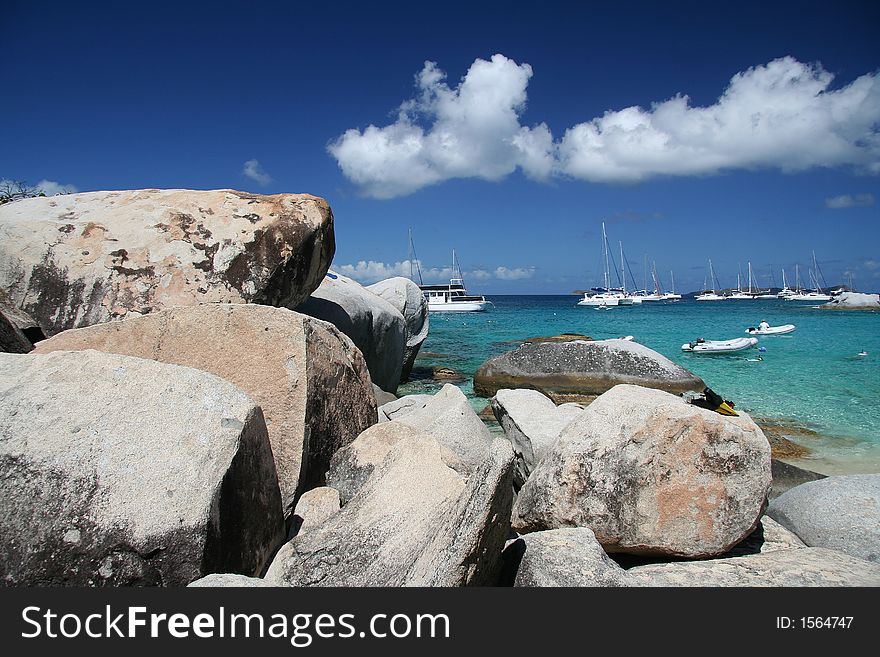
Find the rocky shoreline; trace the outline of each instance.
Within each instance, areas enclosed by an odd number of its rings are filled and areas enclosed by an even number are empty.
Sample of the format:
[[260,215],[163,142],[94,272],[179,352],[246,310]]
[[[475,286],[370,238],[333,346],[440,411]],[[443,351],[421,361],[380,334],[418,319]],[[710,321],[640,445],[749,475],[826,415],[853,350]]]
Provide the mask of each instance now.
[[[330,269],[335,247],[332,212],[323,198],[290,194],[263,196],[228,190],[135,190],[28,199],[0,206],[0,465],[4,494],[0,509],[0,579],[8,586],[880,586],[880,475],[822,477],[770,458],[793,448],[782,426],[689,403],[706,383],[643,345],[624,340],[594,341],[581,334],[533,338],[485,363],[475,377],[474,390],[487,396],[498,428],[491,431],[456,384],[464,374],[417,355],[430,330],[426,302],[413,282],[397,277],[366,288]],[[395,398],[402,383],[415,380],[439,391]]]

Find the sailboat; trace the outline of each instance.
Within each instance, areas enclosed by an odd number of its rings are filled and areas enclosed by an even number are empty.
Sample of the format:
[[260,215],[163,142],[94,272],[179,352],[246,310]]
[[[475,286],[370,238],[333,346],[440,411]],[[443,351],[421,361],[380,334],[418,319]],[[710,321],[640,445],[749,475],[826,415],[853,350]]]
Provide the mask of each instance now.
[[[754,299],[776,299],[777,295],[771,292],[769,288],[766,290],[762,290],[758,289],[753,292],[752,287],[752,273],[751,264],[749,261],[749,291],[752,295]],[[772,268],[771,270],[771,279],[772,277]]]
[[812,267],[809,271],[810,280],[815,289],[801,291],[798,277],[797,293],[787,298],[790,301],[826,303],[832,299],[831,295],[824,293],[820,284],[819,279],[821,275],[814,251],[812,253]]
[[680,294],[675,293],[674,272],[670,270],[671,280],[671,291],[666,293],[662,297],[664,301],[677,301],[682,298]]
[[423,285],[419,264],[415,255],[410,231],[410,241],[412,257],[410,259],[410,279],[413,275],[413,263],[417,268],[419,279],[418,285],[426,299],[429,311],[434,312],[477,312],[484,311],[492,304],[482,295],[468,295],[461,270],[456,258],[455,250],[452,251],[452,273],[449,285]]
[[785,270],[783,267],[782,272],[782,277],[783,287],[777,295],[777,298],[783,299],[787,299],[795,295],[796,293],[795,291],[788,287],[785,274]]
[[717,279],[714,273],[711,258],[708,262],[709,272],[709,282],[712,286],[711,291],[705,291],[701,294],[695,297],[695,301],[714,301],[725,300],[724,296],[717,294],[716,288],[718,287]]
[[603,221],[602,226],[603,260],[604,266],[604,286],[599,288],[591,288],[596,294],[585,293],[583,297],[576,305],[583,306],[605,307],[633,305],[633,298],[625,294],[625,279],[623,283],[623,287],[614,289],[610,287],[610,260],[607,236],[605,228],[605,223]]
[[[752,300],[752,295],[748,293],[743,292],[741,285],[741,267],[738,263],[737,286],[737,291],[732,293],[726,297],[727,299],[738,300]],[[751,289],[751,275],[749,284]]]

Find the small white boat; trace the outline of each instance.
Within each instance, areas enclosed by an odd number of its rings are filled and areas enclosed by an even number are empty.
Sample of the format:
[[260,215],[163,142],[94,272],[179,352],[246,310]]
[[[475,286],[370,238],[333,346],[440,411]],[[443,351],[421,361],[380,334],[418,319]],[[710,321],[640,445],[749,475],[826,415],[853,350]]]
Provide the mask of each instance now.
[[455,252],[453,249],[453,256],[452,277],[448,285],[426,285],[418,284],[428,304],[429,312],[483,312],[492,304],[481,295],[468,295],[460,268],[456,260]]
[[592,288],[595,294],[584,293],[583,298],[578,302],[577,306],[586,306],[599,307],[603,308],[617,306],[632,306],[635,302],[632,296],[626,293],[625,281],[622,288],[610,288],[610,261],[607,237],[605,229],[605,224],[603,221],[602,226],[604,274],[604,285],[601,287]]
[[796,328],[796,326],[792,324],[785,324],[787,325],[774,326],[764,328],[756,327],[750,327],[746,329],[745,333],[752,335],[780,335],[793,332]]
[[705,340],[701,338],[695,341],[681,345],[682,351],[697,353],[730,353],[740,351],[754,347],[758,342],[757,338],[751,337],[749,338],[738,338],[722,341]]

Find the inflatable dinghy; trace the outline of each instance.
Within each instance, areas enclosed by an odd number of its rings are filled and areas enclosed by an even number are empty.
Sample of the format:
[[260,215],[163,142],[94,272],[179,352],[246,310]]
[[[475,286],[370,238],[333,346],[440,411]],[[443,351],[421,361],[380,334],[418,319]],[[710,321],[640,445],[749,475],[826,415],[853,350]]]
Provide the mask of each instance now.
[[792,324],[788,324],[779,326],[770,327],[763,329],[752,327],[747,328],[745,332],[751,335],[778,335],[790,333],[795,330],[796,326]]
[[719,341],[705,340],[701,338],[695,341],[682,345],[682,350],[687,352],[698,353],[729,353],[741,351],[755,346],[758,342],[757,338],[749,337],[751,338],[739,338],[723,341]]

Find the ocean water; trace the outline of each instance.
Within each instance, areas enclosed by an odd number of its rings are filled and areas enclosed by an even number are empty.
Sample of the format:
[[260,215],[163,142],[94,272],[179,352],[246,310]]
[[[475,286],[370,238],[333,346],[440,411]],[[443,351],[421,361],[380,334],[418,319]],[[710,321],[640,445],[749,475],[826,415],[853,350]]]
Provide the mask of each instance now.
[[[429,336],[421,350],[430,356],[420,358],[417,365],[441,365],[459,370],[467,379],[459,385],[470,398],[476,411],[485,407],[487,400],[474,397],[471,378],[481,363],[492,356],[514,348],[525,338],[580,332],[599,340],[629,335],[700,376],[711,388],[750,414],[811,429],[820,435],[810,436],[794,430],[790,438],[814,451],[810,458],[798,464],[823,472],[880,472],[880,312],[823,311],[803,304],[775,300],[655,303],[601,310],[576,306],[577,296],[489,296],[495,307],[484,313],[431,313]],[[699,338],[720,340],[746,336],[745,329],[765,319],[773,326],[791,323],[798,327],[789,335],[760,337],[758,346],[766,348],[762,354],[756,349],[729,355],[697,355],[681,352],[681,344]],[[397,394],[433,391],[440,384],[424,380],[402,385]],[[868,356],[858,357],[858,352],[867,350]]]

